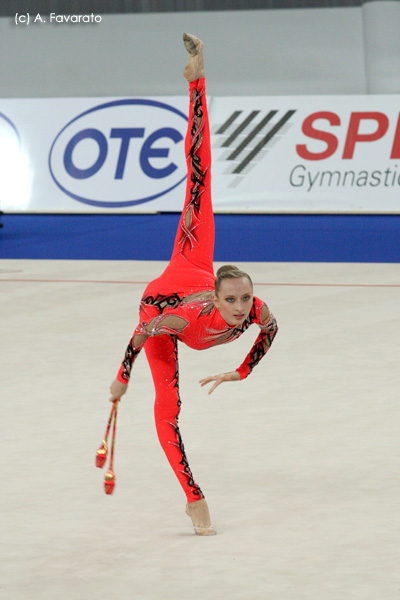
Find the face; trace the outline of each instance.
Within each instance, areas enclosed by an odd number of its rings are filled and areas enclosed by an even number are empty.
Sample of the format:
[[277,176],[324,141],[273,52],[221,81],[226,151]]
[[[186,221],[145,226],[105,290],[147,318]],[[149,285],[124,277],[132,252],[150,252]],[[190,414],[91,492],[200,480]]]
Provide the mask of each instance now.
[[248,316],[252,307],[253,299],[253,289],[250,281],[246,278],[239,279],[233,278],[223,280],[219,292],[215,294],[213,299],[216,307],[225,321],[230,325],[241,325]]

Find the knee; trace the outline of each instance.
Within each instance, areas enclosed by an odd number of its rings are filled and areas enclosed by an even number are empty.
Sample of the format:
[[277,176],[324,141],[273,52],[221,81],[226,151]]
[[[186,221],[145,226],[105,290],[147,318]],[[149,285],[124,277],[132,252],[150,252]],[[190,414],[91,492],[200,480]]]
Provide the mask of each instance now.
[[170,422],[174,422],[179,414],[180,410],[180,402],[178,394],[173,395],[169,394],[167,395],[163,395],[162,398],[156,397],[154,408],[154,414],[156,422],[161,422],[165,421]]

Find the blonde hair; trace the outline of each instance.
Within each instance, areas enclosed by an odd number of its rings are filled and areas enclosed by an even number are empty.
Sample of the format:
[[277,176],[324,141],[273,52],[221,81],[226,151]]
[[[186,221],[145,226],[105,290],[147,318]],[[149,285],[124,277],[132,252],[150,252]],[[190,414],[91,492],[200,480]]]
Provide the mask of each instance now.
[[224,265],[218,269],[216,276],[215,283],[215,292],[217,295],[220,290],[221,286],[223,280],[232,279],[247,278],[253,288],[253,283],[250,276],[245,272],[241,270],[237,267],[233,265]]

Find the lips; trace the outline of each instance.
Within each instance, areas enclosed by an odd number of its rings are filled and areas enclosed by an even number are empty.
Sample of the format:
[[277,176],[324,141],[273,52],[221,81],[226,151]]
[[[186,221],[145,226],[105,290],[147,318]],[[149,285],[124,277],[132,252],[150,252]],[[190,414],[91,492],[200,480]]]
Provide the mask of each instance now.
[[244,318],[246,316],[243,314],[239,315],[234,315],[234,318],[238,320],[240,320]]

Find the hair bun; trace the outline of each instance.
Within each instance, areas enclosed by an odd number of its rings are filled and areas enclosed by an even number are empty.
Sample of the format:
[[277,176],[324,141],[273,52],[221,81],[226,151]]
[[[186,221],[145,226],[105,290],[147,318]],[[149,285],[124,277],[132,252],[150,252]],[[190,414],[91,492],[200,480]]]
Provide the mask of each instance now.
[[231,279],[247,278],[253,287],[252,281],[249,275],[241,270],[236,266],[228,264],[229,265],[224,265],[219,268],[217,272],[214,286],[215,288],[215,292],[218,293],[221,287],[222,280]]
[[226,272],[229,271],[239,271],[239,268],[233,265],[231,265],[227,264],[229,265],[224,265],[219,268],[216,275],[217,277],[218,278],[221,274]]

